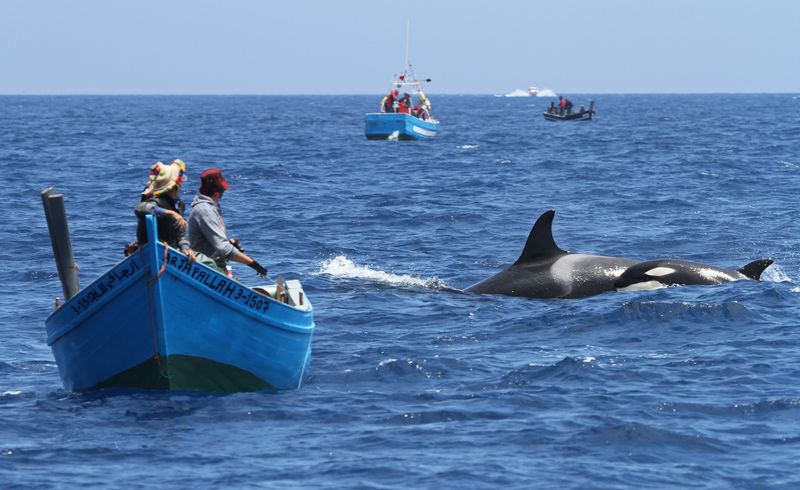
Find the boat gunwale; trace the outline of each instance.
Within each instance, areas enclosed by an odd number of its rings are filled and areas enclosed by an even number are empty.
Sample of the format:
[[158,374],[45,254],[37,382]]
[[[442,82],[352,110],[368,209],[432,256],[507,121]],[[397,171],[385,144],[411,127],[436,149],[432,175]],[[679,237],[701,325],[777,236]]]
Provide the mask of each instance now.
[[438,127],[441,123],[436,119],[432,118],[427,120],[417,117],[409,113],[391,112],[368,112],[370,113],[365,113],[365,117],[370,116],[408,116],[408,117],[425,124],[434,125]]
[[[312,333],[315,328],[315,323],[313,322],[313,306],[309,303],[308,309],[301,309],[289,304],[281,302],[256,291],[251,287],[238,282],[203,264],[195,261],[194,265],[201,266],[227,280],[238,284],[247,289],[252,291],[272,303],[269,308],[273,308],[273,305],[278,305],[283,308],[288,308],[296,312],[304,317],[312,317],[312,319],[309,325],[305,325],[289,322],[276,323],[273,318],[268,317],[269,313],[257,313],[231,300],[225,298],[211,289],[202,287],[196,287],[196,281],[190,279],[183,274],[176,274],[174,270],[178,269],[168,263],[164,273],[169,272],[170,277],[181,281],[191,286],[196,290],[205,294],[224,306],[233,307],[239,312],[247,315],[261,323],[266,323],[268,326],[296,333]],[[170,250],[178,254],[182,254],[170,246]]]
[[[120,295],[136,285],[138,279],[147,279],[147,267],[143,263],[141,269],[131,276],[129,281],[120,287],[112,290],[95,303],[86,312],[86,316],[78,315],[72,319],[64,323],[61,327],[55,328],[52,333],[48,332],[46,342],[48,346],[51,346],[74,329],[80,324],[90,319],[98,313],[107,304]],[[60,313],[65,308],[82,298],[81,293],[88,290],[98,283],[112,271],[125,262],[134,260],[138,254],[143,257],[141,249],[120,261],[83,288],[69,300],[61,305],[48,316],[45,320],[46,331],[48,325],[56,314]]]
[[[587,111],[582,114],[580,113],[575,113],[564,115],[554,114],[547,112],[543,112],[542,114],[545,119],[551,121],[585,121],[592,120],[596,111]],[[578,116],[576,117],[568,117],[570,116]]]
[[[52,346],[63,337],[100,312],[106,305],[125,292],[136,285],[138,280],[143,279],[147,280],[151,277],[143,253],[150,247],[145,246],[116,263],[48,316],[44,323],[46,327],[53,320],[54,316],[73,303],[83,297],[81,293],[90,289],[104,278],[112,271],[127,262],[142,258],[141,268],[134,273],[121,287],[112,289],[95,303],[85,313],[67,321],[62,325],[54,328],[53,332],[47,332],[47,345]],[[258,292],[252,287],[239,283],[243,287],[250,290],[271,302],[270,308],[279,305],[283,308],[289,308],[303,316],[311,316],[312,320],[308,326],[292,322],[275,322],[274,318],[254,312],[232,301],[227,301],[207,288],[193,287],[196,291],[202,291],[222,305],[235,306],[238,313],[243,313],[272,328],[276,328],[295,333],[306,334],[312,334],[316,326],[313,320],[313,307],[309,301],[307,308],[303,309],[282,302]],[[192,280],[175,273],[175,267],[168,263],[166,269],[170,271],[170,277],[177,278],[190,285],[196,286]],[[231,280],[224,275],[201,263],[195,261],[194,265],[202,266],[227,280]],[[179,251],[169,246],[170,252],[183,255]],[[164,244],[158,242],[157,246],[163,249]]]

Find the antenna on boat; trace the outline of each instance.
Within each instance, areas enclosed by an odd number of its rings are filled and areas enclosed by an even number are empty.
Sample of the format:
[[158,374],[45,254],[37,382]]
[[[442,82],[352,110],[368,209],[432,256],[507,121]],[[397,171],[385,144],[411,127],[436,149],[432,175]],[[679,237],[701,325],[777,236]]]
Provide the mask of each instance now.
[[405,68],[408,68],[409,64],[409,52],[410,24],[410,19],[411,18],[407,19],[406,41],[405,63]]

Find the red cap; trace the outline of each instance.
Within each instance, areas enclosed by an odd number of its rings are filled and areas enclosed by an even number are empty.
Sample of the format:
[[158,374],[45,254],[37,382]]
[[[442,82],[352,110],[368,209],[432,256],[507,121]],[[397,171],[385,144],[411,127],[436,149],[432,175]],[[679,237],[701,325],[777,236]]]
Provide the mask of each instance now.
[[222,174],[221,169],[217,168],[214,168],[203,171],[200,176],[201,182],[201,192],[210,194],[216,191],[225,190],[229,190],[229,184]]

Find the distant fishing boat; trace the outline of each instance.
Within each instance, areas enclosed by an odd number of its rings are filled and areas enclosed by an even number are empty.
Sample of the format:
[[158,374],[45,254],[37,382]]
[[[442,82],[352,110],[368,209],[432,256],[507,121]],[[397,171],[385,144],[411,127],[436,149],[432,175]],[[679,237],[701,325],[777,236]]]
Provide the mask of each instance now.
[[74,294],[63,304],[46,321],[47,343],[51,346],[65,390],[80,391],[114,387],[165,390],[189,390],[221,392],[295,389],[300,387],[311,358],[311,342],[314,329],[313,310],[298,280],[266,286],[248,287],[200,263],[191,263],[183,253],[158,242],[155,218],[147,216],[148,242],[86,287]]
[[404,69],[399,75],[393,76],[389,94],[380,101],[380,112],[370,113],[365,114],[365,136],[371,140],[421,140],[433,138],[438,134],[440,125],[438,120],[432,116],[430,101],[421,88],[421,82],[431,82],[430,78],[423,80],[418,80],[409,61],[408,54],[408,31],[407,29],[406,44],[406,57]]
[[543,114],[544,118],[549,121],[587,121],[592,119],[596,111],[594,109],[594,102],[590,100],[590,105],[588,110],[581,110],[573,112],[563,112],[557,109],[545,111]]
[[539,93],[539,89],[537,87],[533,86],[529,87],[528,88],[528,93],[533,96],[535,96]]

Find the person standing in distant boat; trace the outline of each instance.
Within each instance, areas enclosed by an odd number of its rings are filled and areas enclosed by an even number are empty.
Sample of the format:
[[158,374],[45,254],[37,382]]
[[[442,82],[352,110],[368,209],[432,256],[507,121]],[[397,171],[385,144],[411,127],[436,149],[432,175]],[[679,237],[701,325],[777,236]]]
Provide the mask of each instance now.
[[180,197],[180,192],[182,184],[185,179],[185,163],[181,160],[175,160],[168,165],[158,162],[150,168],[150,180],[142,193],[140,202],[136,206],[134,210],[137,220],[137,242],[129,253],[148,242],[145,219],[148,214],[156,216],[158,240],[165,242],[170,246],[180,250],[194,259],[194,254],[190,247],[190,242],[184,237],[187,224],[183,216],[185,206]]
[[396,107],[398,91],[393,89],[383,100],[383,112],[392,113],[396,111]]
[[421,104],[418,104],[418,105],[414,107],[412,111],[412,115],[422,120],[426,119],[424,108]]
[[565,110],[566,102],[563,96],[559,96],[559,105],[560,115],[564,116]]
[[553,114],[557,113],[556,112],[555,103],[554,101],[551,101],[551,103],[548,109],[548,113]]
[[[259,276],[263,277],[267,275],[267,269],[262,266],[254,259],[244,253],[237,240],[228,239],[221,209],[220,201],[225,191],[229,189],[229,184],[218,167],[204,171],[200,176],[201,180],[200,188],[192,203],[192,208],[188,224],[188,234],[193,247],[198,253],[198,260],[218,270],[223,273],[227,273],[227,261],[235,261],[246,265],[254,269]],[[210,262],[205,260],[206,257],[211,258]]]
[[405,93],[403,97],[399,102],[399,106],[397,112],[404,113],[410,113],[412,106],[410,95],[411,94]]
[[426,96],[422,90],[420,89],[418,93],[419,102],[423,109],[425,116],[423,119],[428,119],[432,118],[431,111],[431,105],[430,101]]

